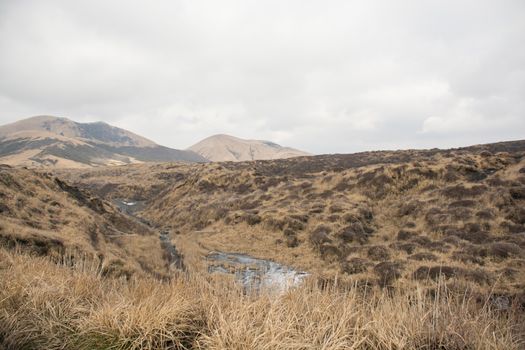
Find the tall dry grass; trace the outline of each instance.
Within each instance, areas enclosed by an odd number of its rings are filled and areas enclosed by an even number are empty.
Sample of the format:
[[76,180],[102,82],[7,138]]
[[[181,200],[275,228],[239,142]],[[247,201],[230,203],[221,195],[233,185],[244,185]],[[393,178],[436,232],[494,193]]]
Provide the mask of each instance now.
[[490,305],[465,295],[450,293],[444,285],[437,286],[437,293],[429,293],[422,287],[399,289],[390,293],[352,288],[343,291],[335,287],[322,289],[312,282],[279,296],[269,292],[256,295],[245,295],[240,288],[228,280],[202,275],[181,275],[166,283],[144,277],[131,280],[104,278],[96,265],[88,262],[77,262],[73,267],[55,264],[47,260],[0,250],[0,348],[13,349],[517,349],[523,349],[525,345],[523,314],[513,309],[502,311],[493,310]]

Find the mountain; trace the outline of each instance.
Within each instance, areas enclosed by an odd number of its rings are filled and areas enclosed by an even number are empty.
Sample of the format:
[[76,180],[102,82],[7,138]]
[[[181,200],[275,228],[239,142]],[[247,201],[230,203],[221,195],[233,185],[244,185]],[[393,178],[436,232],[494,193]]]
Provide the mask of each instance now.
[[156,161],[177,161],[204,162],[208,160],[191,151],[178,150],[158,145],[152,141],[128,131],[107,124],[103,122],[89,123],[80,123],[64,118],[49,116],[37,116],[0,127],[0,163],[36,167],[47,166],[59,168],[87,168],[95,166],[116,165]]
[[188,149],[197,153],[210,161],[240,161],[259,160],[282,159],[310,155],[309,153],[287,147],[284,147],[272,142],[260,140],[247,140],[234,137],[229,135],[220,134],[214,135],[203,140],[188,148]]

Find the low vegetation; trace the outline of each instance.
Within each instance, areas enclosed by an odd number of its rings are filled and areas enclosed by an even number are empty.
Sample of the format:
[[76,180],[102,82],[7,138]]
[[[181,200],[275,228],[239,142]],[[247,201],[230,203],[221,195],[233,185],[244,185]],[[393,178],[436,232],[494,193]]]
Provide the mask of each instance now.
[[0,249],[0,345],[8,349],[317,349],[521,349],[525,346],[523,300],[511,299],[450,287],[441,280],[428,287],[417,284],[404,285],[390,291],[371,289],[361,285],[343,286],[336,282],[321,284],[313,278],[299,287],[277,296],[270,291],[246,295],[233,281],[204,275],[179,275],[165,282],[147,277],[122,278],[106,277],[96,265],[86,260],[69,265],[57,264],[44,257],[35,257]]
[[[521,349],[525,348],[525,142],[520,141],[451,150],[377,152],[236,163],[185,164],[179,163],[144,164],[84,170],[46,172],[1,167],[0,176],[0,348],[117,349]],[[249,294],[227,276],[208,274],[207,256],[211,251],[236,252],[274,261],[311,273],[304,284],[278,295],[269,290]],[[112,203],[121,200],[141,202],[132,216],[119,211]],[[169,257],[173,257],[172,242],[184,271],[174,268]]]
[[152,223],[171,230],[173,239],[186,257],[196,257],[193,268],[203,270],[204,255],[213,250],[247,253],[262,258],[269,258],[296,268],[353,282],[367,281],[379,286],[389,285],[396,281],[408,283],[427,268],[446,266],[479,288],[488,290],[494,287],[498,293],[512,295],[521,293],[525,287],[525,234],[525,172],[525,142],[520,141],[450,150],[370,152],[348,155],[329,155],[280,160],[237,163],[139,165],[63,173],[71,182],[107,198],[127,198],[148,203],[139,215]]

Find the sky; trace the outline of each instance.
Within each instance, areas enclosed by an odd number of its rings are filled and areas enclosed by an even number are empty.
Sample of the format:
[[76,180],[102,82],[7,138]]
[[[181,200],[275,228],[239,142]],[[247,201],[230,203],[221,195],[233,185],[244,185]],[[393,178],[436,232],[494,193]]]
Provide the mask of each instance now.
[[46,1],[0,0],[0,125],[36,115],[57,115],[81,122],[102,121],[127,129],[170,147],[185,148],[212,134],[225,133],[244,138],[268,140],[314,153],[347,153],[367,150],[421,148],[444,148],[525,138],[525,1],[401,0],[397,1],[307,0],[176,0],[138,1],[134,0]]

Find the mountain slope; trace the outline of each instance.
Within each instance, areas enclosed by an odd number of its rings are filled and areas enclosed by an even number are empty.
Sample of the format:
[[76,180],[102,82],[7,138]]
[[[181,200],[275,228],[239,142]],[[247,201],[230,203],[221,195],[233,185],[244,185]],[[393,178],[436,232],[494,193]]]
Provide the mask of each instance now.
[[164,257],[157,232],[143,224],[123,214],[111,203],[70,185],[56,177],[51,177],[48,172],[41,173],[34,170],[10,168],[4,165],[0,167],[0,247],[39,256],[47,256],[56,262],[65,259],[83,259],[99,261],[103,274],[119,276],[129,276],[136,273],[152,273],[165,276],[168,272],[167,262]]
[[47,166],[61,168],[87,168],[95,166],[116,165],[155,161],[179,161],[204,162],[207,160],[192,151],[177,150],[158,145],[152,141],[123,129],[117,128],[102,122],[92,123],[78,123],[65,118],[60,118],[49,116],[37,116],[0,127],[0,163],[35,167]]
[[188,149],[197,153],[211,161],[241,161],[258,160],[281,159],[309,155],[308,153],[288,147],[283,147],[272,142],[259,140],[246,140],[227,135],[222,134],[209,137],[188,148]]
[[496,293],[523,293],[525,274],[525,140],[446,150],[375,151],[352,154],[328,155],[250,162],[209,163],[204,165],[184,164],[140,164],[122,167],[116,172],[111,169],[79,170],[62,175],[71,182],[109,199],[124,198],[144,201],[145,205],[140,214],[147,221],[175,229],[174,243],[186,258],[187,266],[206,268],[209,252],[237,252],[275,261],[307,272],[337,275],[338,280],[348,279],[350,284],[381,287],[398,284],[406,286],[416,280],[421,283],[438,278],[441,270],[447,279],[456,279],[472,286],[472,290],[491,290]]

